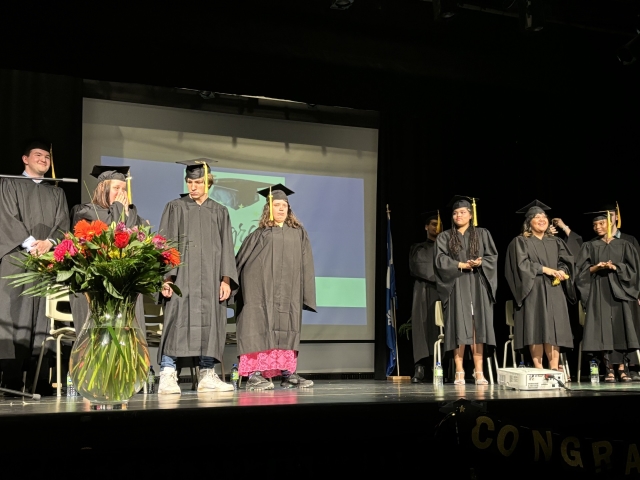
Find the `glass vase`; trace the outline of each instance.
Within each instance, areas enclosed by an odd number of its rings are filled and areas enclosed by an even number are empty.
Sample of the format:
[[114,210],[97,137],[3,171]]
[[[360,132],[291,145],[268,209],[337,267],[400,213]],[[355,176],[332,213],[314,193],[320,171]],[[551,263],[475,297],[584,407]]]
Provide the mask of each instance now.
[[70,374],[76,389],[84,398],[97,405],[123,405],[142,388],[147,378],[150,363],[146,336],[135,317],[136,298],[118,299],[106,293],[87,294],[89,305],[88,317],[74,344],[70,359]]

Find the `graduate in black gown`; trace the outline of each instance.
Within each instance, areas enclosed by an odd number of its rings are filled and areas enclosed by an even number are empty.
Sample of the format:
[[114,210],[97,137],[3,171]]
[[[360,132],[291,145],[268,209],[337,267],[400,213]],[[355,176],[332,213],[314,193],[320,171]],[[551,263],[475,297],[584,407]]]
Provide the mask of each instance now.
[[415,244],[411,246],[409,264],[410,272],[414,280],[411,326],[415,372],[411,383],[419,383],[425,379],[425,367],[429,366],[428,357],[434,354],[433,350],[434,344],[438,338],[439,330],[435,323],[435,304],[439,300],[435,278],[434,263],[435,241],[442,228],[441,221],[438,210],[421,214],[424,221],[424,228],[428,234],[425,242]]
[[[3,374],[3,385],[15,390],[21,390],[23,386],[23,369],[28,369],[28,363],[39,355],[42,343],[49,330],[49,323],[45,315],[45,298],[19,295],[29,286],[11,287],[6,276],[24,272],[11,257],[25,251],[38,256],[51,250],[53,243],[62,239],[63,233],[69,230],[69,214],[64,191],[52,182],[2,178],[0,183],[0,358]],[[25,177],[44,177],[51,167],[50,144],[39,140],[27,144],[22,157]],[[48,367],[40,369],[48,376]],[[44,393],[43,389],[38,387],[39,393]]]
[[488,384],[483,374],[483,356],[488,353],[485,345],[495,348],[495,337],[493,325],[493,306],[495,302],[497,287],[497,251],[491,235],[486,229],[477,227],[476,206],[477,198],[456,196],[450,204],[452,211],[453,228],[445,231],[438,236],[436,242],[435,265],[436,282],[439,296],[443,307],[445,330],[445,351],[453,351],[456,370],[454,383],[458,385],[464,384],[463,356],[466,346],[470,344],[475,368],[474,376],[476,384]]
[[[258,192],[267,198],[258,228],[245,238],[236,257],[237,268],[240,279],[240,288],[237,298],[237,329],[238,351],[240,356],[239,373],[244,376],[249,375],[247,390],[265,390],[274,388],[272,377],[282,375],[281,388],[303,388],[313,386],[313,382],[296,374],[303,310],[316,312],[316,299],[314,265],[309,235],[291,209],[288,197],[295,193],[283,185],[279,184]],[[272,206],[268,199],[272,194]]]
[[[617,202],[612,202],[604,205],[602,208],[610,212],[611,230],[611,235],[616,238],[624,239],[632,244],[640,256],[640,245],[636,237],[629,234],[624,233],[620,230],[621,224],[620,208]],[[625,382],[630,381],[628,377],[635,381],[640,381],[640,376],[637,371],[638,367],[636,363],[637,357],[633,356],[629,358],[630,371],[628,376],[624,364],[624,359],[622,353],[613,350],[608,356],[611,363],[613,364],[620,381]],[[637,311],[636,314],[640,319],[640,305],[634,307]]]
[[[93,177],[97,178],[98,182],[90,203],[75,205],[71,211],[71,230],[82,220],[91,221],[99,220],[109,225],[113,222],[124,222],[128,228],[132,228],[149,223],[138,215],[135,205],[131,204],[131,193],[128,189],[127,178],[129,171],[129,166],[113,166],[95,165],[91,173]],[[82,294],[70,294],[70,301],[75,330],[79,334],[87,318],[89,307],[86,297]],[[139,296],[136,308],[136,317],[143,331],[145,330],[143,297]]]
[[583,351],[601,353],[606,369],[605,382],[615,382],[614,369],[610,354],[615,351],[622,355],[622,371],[620,381],[631,381],[629,374],[627,353],[640,348],[640,318],[638,318],[638,297],[640,290],[640,258],[635,246],[629,241],[613,235],[612,211],[607,207],[603,210],[591,213],[597,237],[583,244],[576,263],[577,273],[576,285],[586,314],[583,339]]
[[213,176],[209,173],[210,167],[199,160],[179,162],[186,165],[185,179],[189,194],[168,203],[162,215],[159,233],[168,239],[177,243],[183,264],[170,272],[165,283],[173,282],[181,289],[182,296],[173,295],[170,287],[165,284],[161,293],[165,298],[163,334],[158,352],[158,359],[161,365],[159,391],[160,395],[181,393],[177,381],[176,362],[179,357],[198,357],[200,368],[198,392],[214,391],[218,392],[233,391],[233,386],[222,381],[215,372],[214,365],[222,358],[226,337],[228,300],[238,284],[229,214],[226,207],[209,198],[209,190],[213,184]]
[[528,345],[535,368],[543,368],[543,355],[546,354],[550,370],[558,370],[560,352],[561,348],[569,349],[573,347],[573,336],[571,331],[567,300],[573,304],[577,301],[573,283],[575,275],[574,268],[574,261],[564,241],[552,235],[550,231],[550,223],[545,212],[549,207],[536,200],[517,212],[526,214],[521,235],[515,237],[509,245],[505,266],[505,275],[514,299],[515,334],[514,349],[521,350]]

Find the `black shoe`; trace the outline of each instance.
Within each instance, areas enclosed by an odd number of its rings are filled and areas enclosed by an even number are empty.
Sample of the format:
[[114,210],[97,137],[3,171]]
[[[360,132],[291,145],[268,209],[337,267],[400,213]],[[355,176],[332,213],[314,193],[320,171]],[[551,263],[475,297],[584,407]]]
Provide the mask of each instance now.
[[640,382],[640,373],[636,371],[630,371],[630,373],[629,374],[633,382]]
[[424,381],[424,368],[423,366],[419,364],[415,366],[415,371],[414,375],[411,379],[411,383],[420,383]]
[[286,388],[295,388],[293,387],[302,388],[306,388],[314,386],[314,382],[306,379],[294,373],[286,377],[283,377],[281,383],[281,387]]
[[251,374],[246,384],[246,390],[269,390],[274,388],[274,385],[272,381],[264,378],[259,371]]

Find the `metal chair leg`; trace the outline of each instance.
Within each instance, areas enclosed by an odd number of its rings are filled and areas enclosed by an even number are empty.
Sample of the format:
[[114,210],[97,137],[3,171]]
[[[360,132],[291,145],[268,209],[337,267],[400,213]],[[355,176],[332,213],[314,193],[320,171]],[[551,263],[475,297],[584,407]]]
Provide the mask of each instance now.
[[41,346],[41,350],[38,361],[34,379],[31,390],[31,394],[35,394],[36,387],[43,358],[45,344],[48,339],[48,337],[46,337],[43,341]]
[[503,368],[506,368],[507,357],[508,351],[508,346],[511,341],[510,339],[509,341],[505,342],[504,350],[503,355]]
[[492,369],[491,361],[491,357],[487,357],[487,367],[489,375],[489,384],[493,385],[494,383]]
[[57,392],[57,397],[61,397],[61,381],[62,383],[61,376],[61,341],[64,335],[59,335],[56,340],[56,370]]
[[[518,365],[517,364],[516,353],[513,339],[511,339],[511,349],[513,361],[513,368],[517,368]],[[523,360],[523,355],[521,355],[521,360]]]
[[581,383],[581,372],[582,352],[582,340],[579,345],[578,361],[577,370],[577,383]]
[[494,349],[494,351],[493,358],[496,370],[496,375],[499,369],[499,366],[497,356],[497,349]]

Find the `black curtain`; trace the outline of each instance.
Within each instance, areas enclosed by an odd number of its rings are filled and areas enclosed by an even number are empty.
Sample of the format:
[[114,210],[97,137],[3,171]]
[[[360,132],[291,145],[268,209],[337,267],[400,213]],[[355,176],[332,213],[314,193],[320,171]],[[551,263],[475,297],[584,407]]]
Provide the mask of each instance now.
[[[21,174],[24,170],[21,158],[25,141],[35,137],[43,138],[53,144],[55,173],[57,177],[80,178],[82,147],[82,79],[70,77],[22,71],[0,69],[0,130],[2,137],[0,144],[0,157],[2,161],[0,173],[7,174]],[[59,184],[65,191],[69,207],[80,202],[81,182],[77,184]]]
[[[590,219],[582,214],[608,201],[620,201],[623,221],[621,231],[640,237],[640,216],[636,192],[640,183],[637,173],[640,157],[640,118],[632,112],[639,95],[628,88],[610,89],[606,95],[585,95],[578,89],[573,96],[528,93],[490,89],[480,92],[449,85],[423,85],[429,95],[421,99],[402,98],[401,94],[389,95],[382,111],[379,138],[376,275],[376,342],[375,377],[383,380],[388,352],[385,344],[386,232],[386,204],[390,207],[398,300],[398,325],[410,319],[413,281],[409,276],[408,257],[411,244],[424,241],[426,235],[418,213],[440,208],[445,230],[451,226],[450,213],[445,206],[454,194],[478,197],[478,225],[487,228],[494,238],[499,254],[497,302],[494,307],[494,325],[500,366],[508,329],[505,323],[505,302],[512,298],[503,275],[505,254],[509,242],[520,233],[523,218],[514,212],[536,198],[551,206],[550,217],[560,217],[587,241],[594,236]],[[401,375],[413,375],[412,342],[404,337],[398,338]],[[575,348],[569,355],[571,369],[575,370],[578,343],[582,334],[580,326],[574,326]]]

